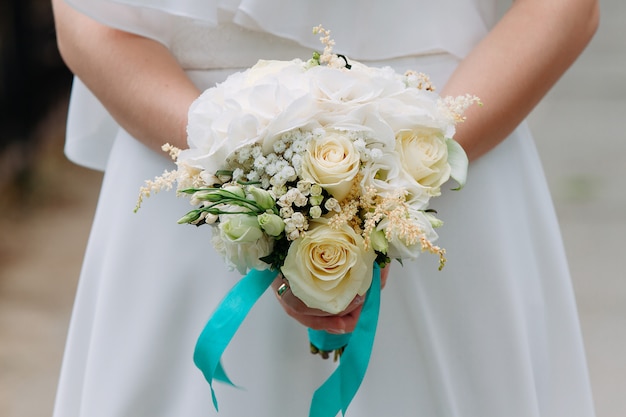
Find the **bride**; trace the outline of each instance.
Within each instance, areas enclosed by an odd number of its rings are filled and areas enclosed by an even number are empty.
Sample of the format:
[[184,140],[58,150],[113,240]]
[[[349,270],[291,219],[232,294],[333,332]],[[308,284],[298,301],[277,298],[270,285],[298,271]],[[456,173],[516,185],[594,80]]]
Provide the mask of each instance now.
[[[261,59],[307,59],[319,43],[309,30],[320,23],[331,29],[342,54],[371,65],[391,65],[398,71],[413,69],[429,74],[442,95],[476,94],[485,106],[470,111],[455,137],[471,157],[468,185],[460,192],[443,194],[435,207],[446,222],[439,239],[448,252],[448,263],[441,273],[428,258],[391,267],[382,296],[381,315],[370,367],[347,416],[536,417],[592,417],[594,413],[576,309],[558,225],[533,140],[523,120],[583,50],[598,25],[598,3],[593,0],[517,0],[498,21],[495,0],[367,0],[267,1],[257,0],[53,0],[59,48],[75,77],[69,114],[65,154],[78,164],[106,172],[83,265],[58,388],[54,417],[208,416],[214,414],[209,387],[192,360],[194,344],[212,310],[240,276],[225,267],[204,230],[175,224],[189,204],[172,193],[157,194],[137,215],[132,212],[140,185],[173,166],[159,148],[165,141],[186,148],[187,109],[201,91]],[[216,386],[221,416],[306,416],[311,394],[332,371],[334,364],[309,354],[305,326],[349,332],[357,315],[318,317],[268,293],[261,298],[227,350],[223,362],[232,380],[243,387]]]

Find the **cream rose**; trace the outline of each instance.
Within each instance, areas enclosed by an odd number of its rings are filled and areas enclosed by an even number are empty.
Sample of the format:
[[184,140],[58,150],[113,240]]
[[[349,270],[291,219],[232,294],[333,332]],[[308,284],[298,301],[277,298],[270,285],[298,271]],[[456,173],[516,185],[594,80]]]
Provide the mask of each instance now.
[[288,281],[293,294],[305,303],[308,307],[322,310],[334,314],[342,312],[357,295],[363,295],[369,289],[372,280],[373,264],[377,255],[371,248],[365,251],[363,238],[346,225],[337,231],[329,227],[326,219],[311,220],[309,229],[304,237],[293,241],[290,247],[282,269],[282,273]]
[[301,175],[302,179],[318,184],[340,201],[349,193],[360,167],[360,157],[351,140],[338,132],[328,132],[324,137],[316,138],[311,141],[302,161]]
[[450,178],[451,169],[448,160],[448,147],[442,131],[435,128],[422,127],[411,130],[400,131],[396,136],[397,144],[397,149],[400,155],[402,166],[406,171],[418,184],[429,189],[429,194],[436,196],[440,194],[440,186]]

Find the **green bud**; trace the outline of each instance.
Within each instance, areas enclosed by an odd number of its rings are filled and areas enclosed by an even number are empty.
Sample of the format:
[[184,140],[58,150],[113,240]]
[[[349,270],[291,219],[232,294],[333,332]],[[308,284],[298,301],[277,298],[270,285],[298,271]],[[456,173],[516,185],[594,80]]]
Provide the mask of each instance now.
[[193,199],[196,199],[200,201],[218,202],[222,200],[222,198],[220,194],[219,193],[219,189],[214,189],[216,190],[206,190],[195,192],[193,195]]
[[[232,186],[227,186],[223,187],[219,190],[224,191],[225,191],[234,195],[241,198],[245,198],[245,194],[244,190],[241,186],[231,185]],[[230,195],[228,195],[228,197],[233,197]],[[224,195],[223,191],[221,195]]]
[[273,209],[276,205],[275,200],[271,194],[267,191],[258,187],[252,186],[248,187],[248,191],[252,196],[254,200],[259,206],[263,210]]
[[193,210],[189,212],[184,216],[177,221],[178,224],[192,223],[196,221],[200,218],[202,211],[200,210]]
[[321,196],[323,191],[323,188],[318,184],[312,184],[310,190],[310,194],[313,196]]
[[309,197],[309,203],[313,206],[320,206],[323,201],[324,197],[321,195],[313,195]]
[[314,219],[321,217],[322,214],[322,210],[320,206],[319,205],[315,205],[310,208],[309,213],[310,217]]
[[258,222],[262,230],[266,233],[271,236],[277,237],[283,232],[285,225],[283,220],[280,216],[267,212],[257,216]]
[[370,235],[370,240],[372,248],[376,251],[385,254],[387,253],[389,245],[385,235],[384,231],[380,230],[373,230]]
[[433,215],[431,213],[425,212],[424,214],[425,216],[429,221],[433,228],[438,228],[442,226],[443,226],[444,222]]

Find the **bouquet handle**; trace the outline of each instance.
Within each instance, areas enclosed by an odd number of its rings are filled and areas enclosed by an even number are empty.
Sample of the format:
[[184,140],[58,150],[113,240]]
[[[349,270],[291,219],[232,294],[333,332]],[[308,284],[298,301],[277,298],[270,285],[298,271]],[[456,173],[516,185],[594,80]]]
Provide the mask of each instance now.
[[334,360],[337,361],[346,348],[351,337],[352,333],[342,334],[331,334],[324,330],[316,330],[309,328],[308,333],[310,344],[311,353],[321,355],[323,359],[328,359],[330,353],[334,352]]

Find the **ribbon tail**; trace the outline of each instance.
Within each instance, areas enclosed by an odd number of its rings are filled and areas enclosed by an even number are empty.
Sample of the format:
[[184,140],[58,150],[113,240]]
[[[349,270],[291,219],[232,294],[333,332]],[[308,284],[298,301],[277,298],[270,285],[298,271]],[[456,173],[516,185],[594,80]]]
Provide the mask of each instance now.
[[373,279],[364,304],[358,323],[350,338],[350,342],[341,356],[339,365],[331,375],[314,393],[308,417],[335,417],[340,410],[345,415],[347,409],[358,390],[364,377],[369,363],[377,326],[380,307],[380,268],[375,264]]
[[205,326],[197,341],[194,353],[194,363],[203,373],[211,389],[212,398],[214,407],[218,411],[218,405],[213,386],[214,379],[233,385],[220,363],[221,356],[252,307],[270,285],[277,275],[279,271],[267,270],[252,270],[234,286],[220,303]]

